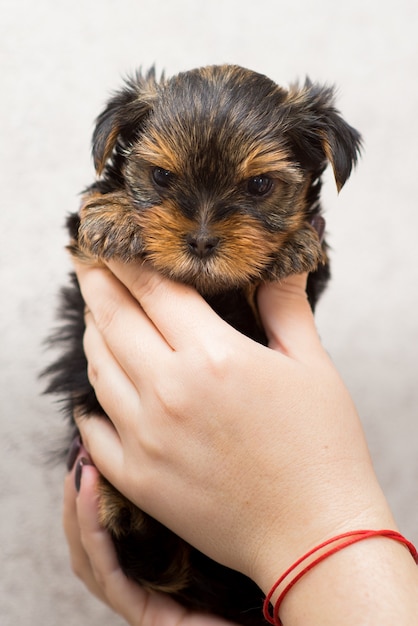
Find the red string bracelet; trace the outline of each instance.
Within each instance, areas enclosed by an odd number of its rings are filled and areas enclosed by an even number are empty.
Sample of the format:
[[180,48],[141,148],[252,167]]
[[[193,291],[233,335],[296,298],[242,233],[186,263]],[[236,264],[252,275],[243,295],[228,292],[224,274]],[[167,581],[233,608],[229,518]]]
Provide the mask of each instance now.
[[[399,533],[392,530],[357,530],[338,535],[322,543],[309,551],[295,562],[292,566],[288,568],[273,586],[265,599],[263,609],[264,618],[274,626],[283,626],[278,614],[280,607],[285,597],[290,590],[301,578],[318,564],[333,554],[353,544],[366,539],[374,537],[385,537],[399,542],[405,545],[409,550],[416,563],[418,564],[418,552],[414,545]],[[327,550],[315,558],[302,568],[280,593],[274,605],[273,614],[270,611],[270,602],[273,595],[278,588],[292,572],[311,557],[332,544],[337,544]]]

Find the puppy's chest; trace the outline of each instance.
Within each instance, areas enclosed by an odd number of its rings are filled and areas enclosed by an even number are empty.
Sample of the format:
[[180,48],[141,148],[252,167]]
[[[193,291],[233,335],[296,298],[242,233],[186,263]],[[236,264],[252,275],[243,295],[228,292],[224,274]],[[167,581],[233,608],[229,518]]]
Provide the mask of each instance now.
[[237,330],[242,333],[261,344],[267,345],[267,338],[259,320],[258,314],[256,309],[255,298],[256,289],[254,288],[250,293],[246,290],[237,288],[213,295],[205,298],[208,303],[220,317]]

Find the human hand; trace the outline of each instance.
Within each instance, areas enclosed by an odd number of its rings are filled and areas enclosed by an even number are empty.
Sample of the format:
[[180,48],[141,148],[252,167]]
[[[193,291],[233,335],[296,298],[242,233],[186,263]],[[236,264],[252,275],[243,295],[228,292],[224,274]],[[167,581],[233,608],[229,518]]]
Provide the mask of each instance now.
[[353,403],[326,352],[322,348],[305,294],[305,277],[294,276],[280,284],[262,286],[259,295],[260,314],[269,339],[270,350],[250,340],[223,322],[193,289],[167,281],[147,267],[111,262],[108,269],[77,267],[78,275],[87,306],[85,348],[89,363],[89,376],[100,401],[113,423],[96,417],[78,420],[83,440],[101,473],[133,502],[215,560],[245,573],[266,589],[279,571],[312,545],[345,530],[362,527],[394,527],[393,519],[374,475],[364,437]]
[[[127,621],[132,626],[139,626],[156,623],[162,626],[234,626],[230,623],[214,616],[192,613],[163,594],[150,593],[126,577],[119,565],[111,538],[98,522],[97,493],[98,472],[85,449],[81,446],[73,467],[66,476],[64,486],[63,522],[73,570],[91,592]],[[78,494],[75,485],[75,473],[78,473],[79,490]]]

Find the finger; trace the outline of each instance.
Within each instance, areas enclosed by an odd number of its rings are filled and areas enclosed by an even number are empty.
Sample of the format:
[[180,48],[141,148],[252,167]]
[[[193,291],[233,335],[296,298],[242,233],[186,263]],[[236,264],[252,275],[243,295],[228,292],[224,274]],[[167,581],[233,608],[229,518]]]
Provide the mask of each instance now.
[[81,579],[91,592],[103,601],[105,601],[104,595],[96,582],[89,558],[83,546],[81,538],[77,509],[77,493],[75,488],[74,471],[68,473],[65,479],[64,484],[63,513],[63,527],[69,549],[71,565],[72,570],[77,577]]
[[93,465],[83,465],[82,476],[80,483],[80,490],[76,502],[81,541],[84,549],[89,558],[96,582],[101,589],[111,589],[110,579],[115,578],[116,582],[121,572],[114,547],[109,535],[99,524],[98,499],[98,485],[99,473]]
[[189,286],[169,280],[158,273],[145,264],[124,264],[118,261],[111,261],[108,266],[140,304],[147,315],[174,350],[180,350],[193,346],[205,344],[211,345],[218,336],[222,342],[226,329],[232,329],[220,319],[199,293]]
[[186,611],[170,599],[157,594],[150,595],[147,591],[131,580],[126,577],[119,564],[114,546],[109,534],[100,525],[98,519],[98,481],[99,475],[94,466],[84,466],[77,503],[77,510],[82,544],[90,562],[96,586],[107,603],[131,625],[153,623],[172,625],[180,622]]
[[92,415],[85,416],[81,415],[75,415],[75,420],[84,444],[99,471],[113,484],[118,481],[119,475],[123,473],[124,461],[124,454],[121,440],[117,431],[110,420],[102,416]]
[[73,565],[73,570],[92,593],[124,618],[132,626],[143,626],[147,624],[159,624],[163,626],[199,626],[233,626],[232,624],[215,617],[188,613],[186,610],[168,597],[155,593],[151,595],[132,581],[128,580],[120,569],[112,542],[108,534],[98,525],[97,504],[97,488],[98,472],[93,466],[85,465],[83,469],[79,495],[74,488],[74,470],[66,476],[64,487],[64,526]]
[[287,355],[301,358],[302,360],[313,351],[316,351],[320,342],[316,328],[312,311],[306,295],[306,274],[290,276],[281,282],[265,284],[260,287],[258,294],[258,303],[261,319],[268,338],[270,347],[280,351]]
[[113,423],[119,434],[129,416],[137,413],[140,407],[140,398],[137,379],[136,387],[110,351],[97,327],[92,316],[89,312],[86,316],[86,330],[84,336],[84,349],[88,362],[88,378],[103,409],[108,415],[119,417]]
[[95,321],[97,327],[102,334],[110,350],[119,362],[123,362],[125,370],[133,380],[136,372],[146,372],[148,363],[143,361],[138,355],[144,356],[151,354],[158,363],[165,360],[171,349],[135,299],[118,279],[107,269],[103,267],[88,267],[77,262],[75,268],[84,300]]

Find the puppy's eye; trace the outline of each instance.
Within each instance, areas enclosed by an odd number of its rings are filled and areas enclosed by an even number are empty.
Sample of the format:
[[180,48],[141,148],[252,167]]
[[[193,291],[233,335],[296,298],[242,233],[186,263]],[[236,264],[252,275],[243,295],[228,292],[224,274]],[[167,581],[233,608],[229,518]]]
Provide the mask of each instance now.
[[152,170],[152,176],[153,180],[157,186],[164,188],[169,187],[172,181],[173,176],[171,171],[164,169],[160,167],[154,167]]
[[247,192],[254,196],[263,196],[270,192],[272,188],[273,184],[272,179],[265,175],[259,175],[249,179],[247,182]]

